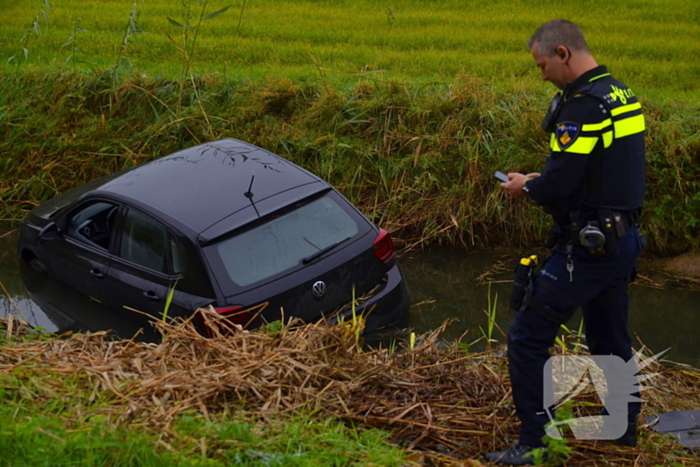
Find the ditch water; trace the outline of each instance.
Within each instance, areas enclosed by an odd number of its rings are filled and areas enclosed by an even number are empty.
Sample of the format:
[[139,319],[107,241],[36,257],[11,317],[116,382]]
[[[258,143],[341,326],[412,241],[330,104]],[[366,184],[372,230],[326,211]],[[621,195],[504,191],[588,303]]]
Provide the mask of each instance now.
[[[418,335],[437,329],[448,320],[453,320],[445,329],[442,335],[445,340],[460,340],[468,344],[479,340],[487,331],[489,299],[496,307],[496,326],[491,337],[500,344],[506,343],[498,328],[506,331],[514,313],[508,306],[513,266],[518,256],[501,251],[491,252],[468,252],[457,249],[432,248],[404,253],[399,260],[407,279],[412,297],[411,325]],[[0,223],[0,281],[4,287],[0,292],[0,312],[4,316],[22,314],[32,325],[42,327],[52,332],[113,330],[123,337],[131,337],[142,325],[110,311],[54,280],[42,280],[41,285],[30,280],[24,284],[16,255],[17,230],[8,223]],[[643,279],[630,287],[630,327],[634,347],[638,349],[643,344],[655,353],[671,348],[664,358],[700,367],[700,344],[697,336],[700,331],[700,291],[679,287],[659,286],[652,272],[642,269]],[[572,330],[579,329],[580,311],[567,325]],[[155,340],[155,334],[151,331],[141,335],[140,339]],[[483,339],[471,347],[475,350],[484,349]]]

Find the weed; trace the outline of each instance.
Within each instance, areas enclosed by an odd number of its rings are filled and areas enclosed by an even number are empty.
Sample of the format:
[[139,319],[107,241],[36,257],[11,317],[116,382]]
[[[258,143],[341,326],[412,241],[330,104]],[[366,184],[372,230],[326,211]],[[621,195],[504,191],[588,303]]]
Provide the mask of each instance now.
[[173,298],[176,288],[178,280],[177,280],[169,286],[167,295],[163,310],[161,319],[164,323],[167,322],[168,315],[170,307],[172,303]]
[[[534,465],[548,467],[556,467],[566,465],[566,461],[570,458],[572,450],[565,438],[557,439],[546,436],[543,440],[544,447],[533,450],[533,459]],[[556,409],[555,420],[549,423],[548,425],[567,420],[574,419],[570,401]]]
[[47,25],[49,21],[49,13],[51,10],[51,6],[48,0],[42,0],[42,4],[30,27],[26,28],[24,35],[20,38],[19,43],[21,47],[21,51],[24,61],[16,60],[17,55],[11,55],[7,61],[8,64],[15,60],[15,71],[18,72],[21,64],[26,63],[29,57],[29,44],[32,37],[40,38],[42,35],[40,24],[42,20]]
[[181,42],[178,44],[171,36],[166,34],[169,40],[176,46],[177,50],[181,53],[183,62],[181,80],[181,89],[180,98],[178,102],[178,108],[180,108],[182,97],[182,87],[185,81],[189,79],[193,85],[193,89],[197,94],[197,89],[191,73],[192,66],[195,55],[198,40],[203,22],[216,17],[226,12],[231,7],[228,6],[212,13],[205,15],[209,0],[196,0],[201,4],[201,8],[197,14],[193,7],[192,0],[188,0],[182,3],[182,14],[181,23],[168,16],[167,18],[170,23],[181,30]]
[[137,20],[138,18],[138,2],[135,2],[130,10],[129,17],[122,36],[118,50],[117,57],[111,70],[114,84],[116,85],[119,77],[123,75],[134,67],[128,56],[128,47],[130,40],[137,34],[145,33],[144,32]]
[[492,337],[496,318],[498,301],[498,293],[496,293],[494,297],[492,303],[491,292],[491,283],[489,282],[488,286],[488,290],[487,301],[488,299],[487,309],[485,313],[488,319],[486,331],[479,325],[479,328],[486,342],[486,346],[487,350],[491,351],[491,345],[494,341]]
[[64,61],[64,66],[70,62],[72,63],[73,73],[76,73],[76,69],[78,61],[76,54],[79,53],[87,56],[87,53],[79,47],[78,34],[88,32],[88,31],[79,27],[80,19],[80,18],[73,22],[74,27],[72,32],[67,41],[60,47],[69,49],[69,54]]
[[395,13],[395,10],[391,8],[387,8],[386,14],[387,16],[387,24],[388,30],[390,33],[396,19]]
[[243,0],[240,8],[238,21],[236,29],[236,35],[237,37],[240,33],[241,26],[244,18],[244,14],[246,6],[247,0]]

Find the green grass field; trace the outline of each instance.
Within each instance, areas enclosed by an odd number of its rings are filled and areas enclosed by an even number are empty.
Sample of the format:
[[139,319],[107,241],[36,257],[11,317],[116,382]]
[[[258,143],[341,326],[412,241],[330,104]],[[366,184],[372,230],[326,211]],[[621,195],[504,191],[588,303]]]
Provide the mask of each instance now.
[[[220,73],[232,78],[259,80],[271,76],[298,79],[318,76],[320,66],[327,80],[339,84],[353,84],[362,73],[380,80],[393,79],[405,82],[440,82],[449,84],[460,74],[474,75],[500,86],[520,85],[535,89],[543,86],[523,43],[542,22],[560,16],[580,23],[599,62],[610,65],[614,73],[643,96],[700,100],[700,9],[695,0],[649,0],[620,3],[600,0],[577,2],[496,0],[484,2],[458,0],[356,1],[213,0],[209,1],[178,0],[104,1],[53,0],[48,8],[45,0],[14,1],[3,6],[3,26],[0,32],[0,55],[6,73],[29,65],[85,71],[115,66],[133,8],[140,33],[129,34],[124,53],[138,72],[158,77],[179,77],[183,70],[183,54],[177,49],[183,45],[183,30],[168,19],[196,27],[199,18],[229,7],[224,13],[202,22],[191,54],[193,70],[199,74]],[[192,28],[188,40],[190,46],[194,40]]]

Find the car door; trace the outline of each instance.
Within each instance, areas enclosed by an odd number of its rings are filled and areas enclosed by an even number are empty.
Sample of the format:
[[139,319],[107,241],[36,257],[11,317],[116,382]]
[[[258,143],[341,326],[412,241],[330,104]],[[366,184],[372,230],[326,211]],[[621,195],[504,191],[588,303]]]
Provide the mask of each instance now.
[[114,240],[116,219],[119,209],[119,204],[104,200],[92,200],[81,204],[66,215],[62,222],[65,226],[65,234],[47,244],[46,249],[46,261],[49,271],[52,275],[73,288],[89,296],[99,302],[105,302],[107,298],[105,279],[108,273],[113,256],[109,251]]
[[[160,318],[164,312],[168,295],[171,288],[177,289],[177,283],[183,272],[181,257],[178,245],[166,227],[147,214],[135,209],[126,207],[118,231],[114,259],[107,279],[110,307],[143,319],[144,315]],[[189,311],[180,306],[181,300],[174,300],[168,311],[169,316],[183,316]]]

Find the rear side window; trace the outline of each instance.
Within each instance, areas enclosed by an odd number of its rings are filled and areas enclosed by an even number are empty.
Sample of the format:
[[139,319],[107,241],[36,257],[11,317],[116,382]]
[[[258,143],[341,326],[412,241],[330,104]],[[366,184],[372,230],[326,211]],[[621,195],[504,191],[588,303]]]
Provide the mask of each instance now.
[[153,220],[137,211],[130,209],[126,215],[121,238],[119,256],[124,259],[157,272],[168,273],[168,256],[172,259],[173,267],[175,274],[182,271],[180,255],[176,243],[171,240],[165,228]]
[[231,280],[239,286],[246,286],[273,276],[301,264],[303,260],[317,252],[342,242],[358,234],[358,224],[335,200],[325,196],[287,212],[264,223],[219,243],[215,248]]

